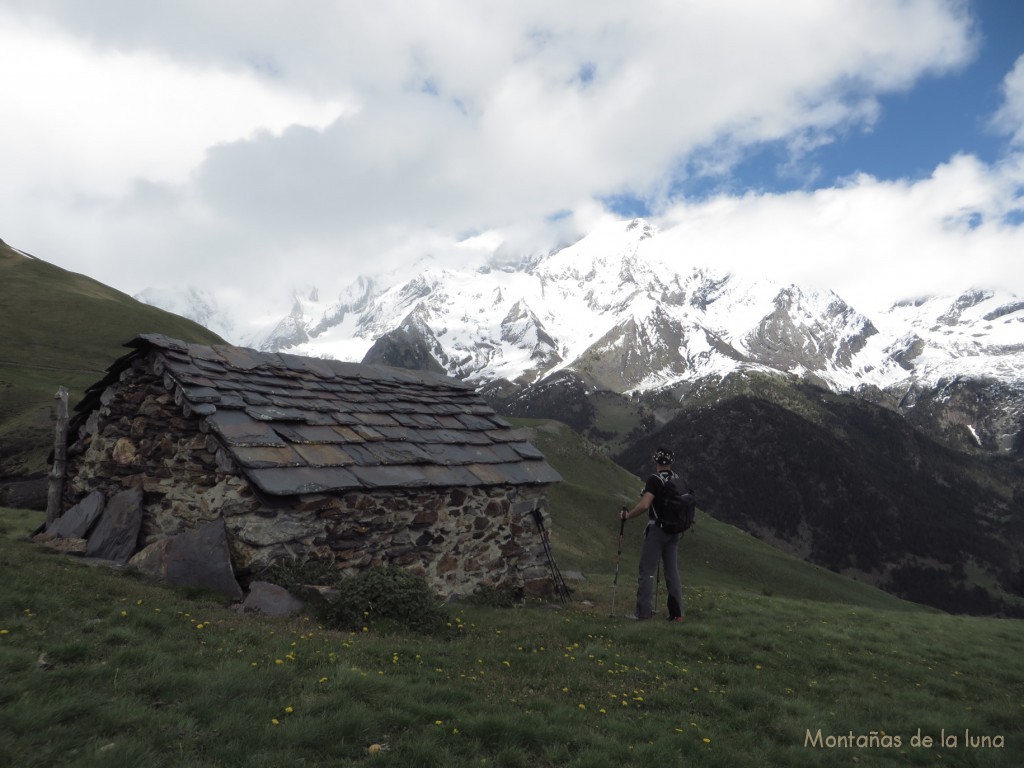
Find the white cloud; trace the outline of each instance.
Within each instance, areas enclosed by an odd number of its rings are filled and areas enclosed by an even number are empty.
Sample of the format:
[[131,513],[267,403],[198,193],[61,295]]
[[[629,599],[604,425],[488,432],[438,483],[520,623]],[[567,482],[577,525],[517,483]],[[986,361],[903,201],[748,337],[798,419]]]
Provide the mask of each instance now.
[[6,185],[76,189],[87,195],[123,194],[125,185],[136,178],[183,181],[212,145],[246,138],[259,129],[277,132],[294,123],[323,126],[344,111],[343,100],[317,101],[303,94],[291,93],[248,73],[184,65],[149,51],[96,48],[46,24],[20,21],[0,15],[0,90],[4,95],[5,120],[0,121],[0,152]]
[[[844,243],[844,207],[855,210],[858,231],[872,232],[884,243],[906,242],[925,232],[975,242],[990,220],[966,234],[925,226],[938,211],[957,209],[953,202],[922,203],[929,187],[861,179],[833,190],[789,196],[751,195],[669,207],[670,182],[684,171],[724,173],[751,145],[772,141],[787,143],[795,159],[847,131],[869,128],[879,116],[878,96],[910,88],[923,76],[963,68],[977,51],[974,30],[959,0],[840,0],[777,4],[753,0],[722,0],[714,3],[594,2],[338,2],[284,6],[269,0],[140,4],[134,0],[0,0],[0,82],[9,119],[0,124],[0,162],[6,174],[0,197],[0,236],[26,250],[129,291],[168,281],[204,283],[258,307],[289,293],[289,283],[321,282],[323,297],[363,272],[397,265],[429,251],[444,263],[484,258],[483,244],[502,238],[501,256],[558,245],[606,214],[596,201],[610,194],[633,192],[703,236],[702,246],[715,254],[796,250],[824,276],[856,253]],[[1008,173],[959,159],[948,168],[992,191]],[[955,183],[939,183],[941,168],[930,184],[936,196],[961,194]],[[475,231],[489,233],[470,247],[458,244]],[[808,228],[802,241],[791,230]]]
[[1024,145],[1024,54],[1016,60],[1014,68],[1006,76],[1003,83],[1004,102],[994,117],[993,122],[998,128],[1011,136],[1012,143],[1016,145]]
[[874,312],[901,298],[960,291],[972,287],[1024,287],[1024,263],[1012,255],[1024,252],[1024,228],[1007,223],[1007,215],[1024,213],[1024,156],[1016,156],[993,168],[969,156],[959,156],[938,168],[931,177],[915,182],[878,180],[867,175],[851,180],[844,186],[815,191],[722,197],[695,204],[681,203],[668,210],[658,223],[664,228],[664,247],[679,254],[683,263],[716,265],[736,271],[833,289],[861,311]]

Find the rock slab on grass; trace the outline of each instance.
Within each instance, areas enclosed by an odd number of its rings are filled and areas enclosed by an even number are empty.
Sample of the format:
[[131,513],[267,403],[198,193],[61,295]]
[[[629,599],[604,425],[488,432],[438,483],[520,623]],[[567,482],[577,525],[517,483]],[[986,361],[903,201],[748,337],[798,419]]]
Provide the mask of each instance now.
[[107,504],[90,536],[85,553],[87,557],[111,560],[117,562],[125,562],[135,553],[142,522],[142,505],[143,491],[137,487],[117,493]]
[[204,524],[193,530],[154,543],[141,551],[131,559],[130,564],[141,572],[176,585],[205,588],[225,594],[235,599],[241,599],[244,594],[235,577],[231,562],[225,527],[222,519]]
[[105,504],[105,499],[101,491],[95,490],[65,512],[46,529],[46,533],[53,537],[59,538],[80,539],[85,538],[94,523],[104,510]]
[[304,606],[304,602],[293,595],[283,587],[268,582],[256,581],[250,584],[250,591],[242,606],[243,612],[250,612],[262,614],[271,617],[289,617],[299,612]]

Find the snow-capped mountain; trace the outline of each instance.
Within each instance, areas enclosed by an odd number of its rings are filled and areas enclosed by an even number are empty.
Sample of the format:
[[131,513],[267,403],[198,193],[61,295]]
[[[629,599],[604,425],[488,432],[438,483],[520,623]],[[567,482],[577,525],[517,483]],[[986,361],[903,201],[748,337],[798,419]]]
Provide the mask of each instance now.
[[[748,277],[690,264],[674,242],[661,243],[656,230],[640,219],[604,225],[570,247],[516,264],[471,270],[451,270],[429,265],[404,279],[376,280],[361,277],[336,302],[321,302],[314,292],[297,296],[292,312],[256,337],[241,341],[261,349],[360,361],[374,347],[374,360],[388,362],[382,348],[414,343],[449,374],[482,386],[528,386],[562,371],[574,372],[591,388],[626,394],[683,387],[695,381],[752,370],[790,374],[841,391],[870,389],[885,392],[890,400],[909,408],[925,392],[935,392],[965,380],[995,382],[1014,391],[1024,389],[1024,301],[1010,294],[971,290],[957,297],[933,297],[896,305],[869,319],[835,293]],[[999,433],[987,437],[1012,439],[1020,431],[1021,407],[1008,402],[1001,410]]]
[[191,286],[179,287],[150,287],[132,297],[143,303],[157,307],[197,322],[225,339],[231,339],[235,334],[235,325],[233,320],[218,304],[215,298],[207,291]]

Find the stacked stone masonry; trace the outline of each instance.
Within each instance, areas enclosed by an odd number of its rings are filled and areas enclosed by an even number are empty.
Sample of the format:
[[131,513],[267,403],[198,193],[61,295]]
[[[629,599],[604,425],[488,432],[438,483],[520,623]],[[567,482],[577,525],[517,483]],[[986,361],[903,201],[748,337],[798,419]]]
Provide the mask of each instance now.
[[257,578],[268,565],[286,558],[327,560],[348,575],[378,565],[397,564],[425,578],[438,594],[448,597],[466,595],[483,586],[519,590],[528,595],[550,594],[553,584],[541,531],[531,510],[546,508],[546,483],[482,485],[461,487],[353,488],[280,497],[268,495],[252,484],[238,466],[235,455],[181,393],[181,387],[163,371],[158,354],[131,355],[115,381],[106,381],[102,393],[69,447],[69,469],[64,501],[66,509],[96,489],[108,499],[126,488],[143,489],[143,522],[138,549],[191,529],[207,521],[224,519],[234,570],[242,582]]

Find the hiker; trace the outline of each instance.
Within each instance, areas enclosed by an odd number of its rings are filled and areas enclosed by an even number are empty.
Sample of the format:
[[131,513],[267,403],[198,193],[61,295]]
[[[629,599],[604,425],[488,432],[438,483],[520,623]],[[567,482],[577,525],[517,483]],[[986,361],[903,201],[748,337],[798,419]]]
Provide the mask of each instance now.
[[673,622],[682,622],[685,614],[677,561],[677,551],[681,533],[666,533],[657,522],[655,512],[664,498],[668,481],[682,482],[672,470],[673,452],[659,447],[652,458],[657,471],[648,478],[640,500],[632,510],[620,510],[620,519],[624,521],[648,512],[649,521],[645,530],[640,561],[636,608],[636,613],[626,617],[644,621],[653,617],[653,596],[655,577],[659,562],[663,563],[668,597],[668,621]]

